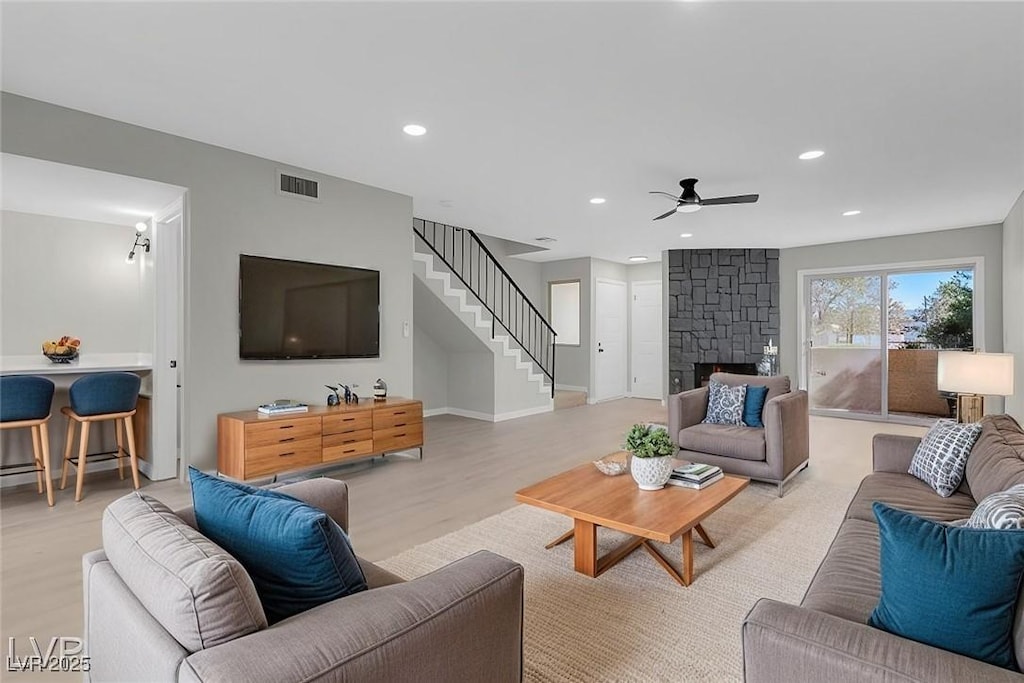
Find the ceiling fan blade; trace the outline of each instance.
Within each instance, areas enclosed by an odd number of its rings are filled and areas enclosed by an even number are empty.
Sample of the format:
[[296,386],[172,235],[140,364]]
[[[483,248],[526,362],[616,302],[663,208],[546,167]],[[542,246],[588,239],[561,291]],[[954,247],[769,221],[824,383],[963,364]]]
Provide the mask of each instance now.
[[649,194],[656,195],[661,195],[673,199],[674,201],[678,201],[678,196],[670,193],[659,191],[650,191]]
[[653,220],[660,220],[668,217],[676,213],[676,209],[674,207],[673,209],[659,216],[654,218]]
[[759,198],[759,194],[751,194],[747,195],[743,195],[722,197],[704,199],[699,200],[701,205],[718,205],[735,204],[752,203],[757,202]]

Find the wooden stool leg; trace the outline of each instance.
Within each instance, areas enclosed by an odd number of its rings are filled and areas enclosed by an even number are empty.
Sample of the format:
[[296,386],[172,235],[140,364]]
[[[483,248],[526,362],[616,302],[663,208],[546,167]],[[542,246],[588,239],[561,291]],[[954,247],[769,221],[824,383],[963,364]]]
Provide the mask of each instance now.
[[40,425],[35,425],[30,427],[33,449],[34,466],[36,467],[37,487],[37,491],[39,494],[43,493],[43,473],[39,471],[42,467],[40,436]]
[[120,420],[115,420],[115,427],[117,451],[117,463],[119,478],[124,481],[123,461],[122,456],[124,452],[123,436],[122,431],[122,424]]
[[80,433],[79,452],[77,465],[76,488],[76,502],[81,501],[84,481],[86,459],[90,426],[90,422],[86,421],[82,423]]
[[134,487],[136,490],[140,488],[140,483],[137,457],[136,452],[134,433],[131,416],[124,418],[125,429],[126,431],[130,457],[130,461]]
[[48,432],[48,423],[43,423],[40,427],[43,465],[42,465],[48,503],[51,508],[54,504],[53,484],[52,480],[50,456]]
[[63,490],[66,488],[68,463],[71,456],[75,430],[74,421],[71,417],[68,417],[68,423],[66,432],[65,445],[62,464],[60,489]]

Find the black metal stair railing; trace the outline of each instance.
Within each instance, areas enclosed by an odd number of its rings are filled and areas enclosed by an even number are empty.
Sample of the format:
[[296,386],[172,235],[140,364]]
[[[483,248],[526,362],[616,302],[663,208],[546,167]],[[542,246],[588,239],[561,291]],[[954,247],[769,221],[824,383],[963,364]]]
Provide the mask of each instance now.
[[479,301],[490,314],[493,339],[498,326],[504,329],[551,383],[551,393],[554,397],[555,343],[556,333],[550,324],[532,303],[473,230],[415,218],[412,225],[415,233]]

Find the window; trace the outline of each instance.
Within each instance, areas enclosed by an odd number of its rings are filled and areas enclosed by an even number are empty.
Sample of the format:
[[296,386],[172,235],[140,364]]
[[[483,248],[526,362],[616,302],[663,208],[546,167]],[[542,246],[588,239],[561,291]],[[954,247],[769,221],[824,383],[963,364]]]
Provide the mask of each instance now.
[[551,324],[557,334],[556,345],[580,345],[580,280],[556,282],[549,282],[549,312]]

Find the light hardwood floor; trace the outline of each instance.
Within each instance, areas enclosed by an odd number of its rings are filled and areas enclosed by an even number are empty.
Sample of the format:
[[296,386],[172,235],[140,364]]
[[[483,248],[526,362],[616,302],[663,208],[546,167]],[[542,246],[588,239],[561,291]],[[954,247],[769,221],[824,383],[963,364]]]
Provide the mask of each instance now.
[[[657,401],[629,399],[569,409],[495,424],[451,416],[440,416],[426,419],[424,459],[395,455],[335,475],[350,483],[351,538],[358,553],[371,560],[380,560],[514,506],[514,491],[569,467],[619,449],[625,428],[638,421],[664,421],[664,407]],[[130,479],[121,482],[113,471],[93,473],[87,478],[84,499],[75,504],[73,487],[56,492],[56,506],[50,509],[32,486],[3,491],[0,500],[0,637],[5,645],[8,637],[78,636],[82,633],[81,554],[101,546],[100,517],[107,504],[131,490]],[[870,443],[872,435],[881,431],[920,435],[923,428],[824,418],[811,418],[811,467],[799,476],[854,482],[870,472]],[[176,481],[149,482],[143,478],[144,490],[174,508],[189,503],[188,487]],[[46,678],[35,674],[22,680],[40,681]]]

